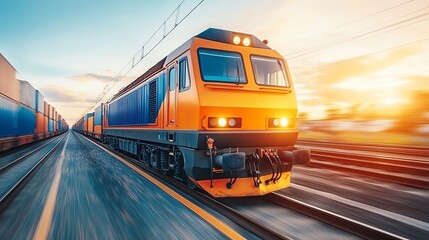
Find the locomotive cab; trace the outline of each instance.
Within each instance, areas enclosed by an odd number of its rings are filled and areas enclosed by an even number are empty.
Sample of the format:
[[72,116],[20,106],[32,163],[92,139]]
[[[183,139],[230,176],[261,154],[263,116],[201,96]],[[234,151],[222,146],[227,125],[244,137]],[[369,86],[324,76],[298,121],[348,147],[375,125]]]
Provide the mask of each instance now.
[[262,195],[288,186],[290,182],[290,174],[293,164],[309,164],[311,152],[307,149],[298,149],[294,147],[298,134],[296,123],[297,106],[295,93],[285,59],[253,35],[238,33],[216,29],[209,29],[195,37],[190,48],[194,80],[198,94],[199,106],[196,110],[199,114],[198,139],[198,148],[193,150],[183,149],[186,174],[197,185],[216,197]]

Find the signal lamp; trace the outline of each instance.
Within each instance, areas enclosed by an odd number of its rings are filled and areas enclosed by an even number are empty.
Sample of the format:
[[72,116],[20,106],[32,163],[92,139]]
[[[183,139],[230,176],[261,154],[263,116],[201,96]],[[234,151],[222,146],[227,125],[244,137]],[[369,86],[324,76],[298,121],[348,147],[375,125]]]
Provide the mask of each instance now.
[[273,125],[276,127],[278,127],[280,122],[279,119],[274,119],[273,121]]
[[217,119],[216,118],[212,118],[209,120],[209,124],[211,127],[215,127],[217,124]]
[[243,39],[243,45],[246,46],[250,46],[251,41],[249,41],[251,40],[247,37]]
[[231,118],[230,120],[229,118],[228,124],[230,127],[234,127],[236,124],[236,123],[235,119]]
[[242,39],[238,36],[235,36],[233,39],[233,43],[237,45],[240,44],[241,40]]

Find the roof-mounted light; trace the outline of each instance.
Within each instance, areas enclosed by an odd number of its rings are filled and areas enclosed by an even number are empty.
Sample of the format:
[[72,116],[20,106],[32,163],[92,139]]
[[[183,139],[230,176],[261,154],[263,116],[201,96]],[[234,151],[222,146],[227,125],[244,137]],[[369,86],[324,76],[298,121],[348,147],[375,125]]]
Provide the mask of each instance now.
[[250,38],[246,37],[243,39],[243,45],[246,46],[250,46],[251,43]]
[[233,43],[237,45],[241,43],[241,38],[238,36],[234,36],[233,41]]
[[251,45],[251,41],[250,37],[246,36],[235,35],[232,40],[232,42],[236,45],[242,45],[247,47]]

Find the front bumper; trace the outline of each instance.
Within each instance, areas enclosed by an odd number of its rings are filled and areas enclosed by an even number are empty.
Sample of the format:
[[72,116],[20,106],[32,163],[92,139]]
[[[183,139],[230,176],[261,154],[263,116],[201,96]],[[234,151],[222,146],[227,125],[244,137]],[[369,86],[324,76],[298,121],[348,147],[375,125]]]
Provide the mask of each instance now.
[[[282,177],[276,183],[272,183],[268,185],[264,184],[260,184],[259,187],[255,187],[254,181],[251,177],[247,178],[238,178],[232,187],[228,189],[226,185],[231,179],[213,179],[213,187],[210,187],[210,180],[206,180],[194,181],[198,186],[207,192],[214,197],[218,198],[223,197],[236,197],[257,196],[261,196],[269,193],[275,191],[286,188],[290,185],[290,172],[283,172]],[[271,173],[269,175],[261,176],[262,183],[271,178]]]

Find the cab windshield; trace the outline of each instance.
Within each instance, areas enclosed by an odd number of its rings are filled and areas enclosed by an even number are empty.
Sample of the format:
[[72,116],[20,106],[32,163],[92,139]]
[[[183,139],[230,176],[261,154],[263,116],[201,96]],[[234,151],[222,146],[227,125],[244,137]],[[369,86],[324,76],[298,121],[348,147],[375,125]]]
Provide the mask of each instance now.
[[251,56],[251,59],[253,70],[255,77],[256,83],[260,85],[274,86],[283,87],[289,87],[289,82],[286,75],[285,68],[283,60],[279,59],[259,56]]
[[234,52],[221,51],[217,50],[209,49],[199,49],[198,53],[203,81],[210,82],[217,82],[234,83],[238,84],[247,82],[246,77],[244,71],[243,60],[241,54]]

